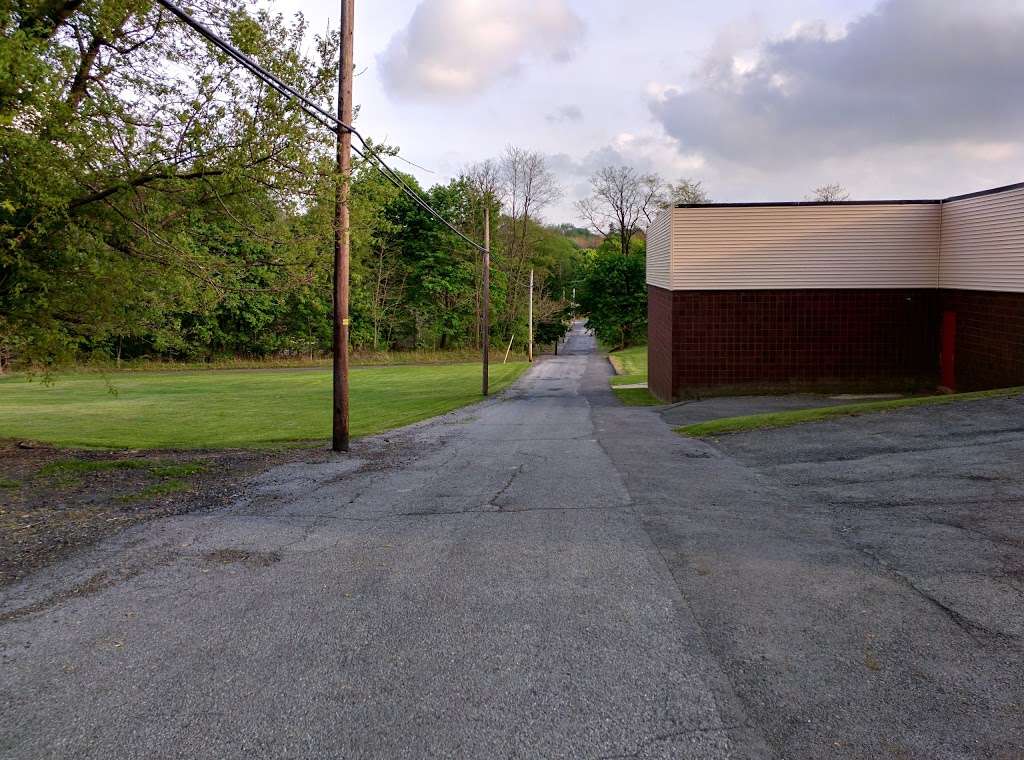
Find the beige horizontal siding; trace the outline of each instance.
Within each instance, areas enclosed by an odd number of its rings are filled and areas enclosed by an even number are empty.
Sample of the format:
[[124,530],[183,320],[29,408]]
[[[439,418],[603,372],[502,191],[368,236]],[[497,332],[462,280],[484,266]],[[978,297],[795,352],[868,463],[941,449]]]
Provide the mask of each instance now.
[[646,233],[647,267],[647,284],[667,289],[671,287],[670,273],[671,265],[671,224],[672,210],[663,210],[649,226]]
[[[935,288],[938,283],[939,209],[938,204],[889,204],[881,205],[847,205],[679,208],[672,212],[670,279],[672,289],[681,290],[895,288]],[[663,276],[665,266],[658,260],[658,277]],[[651,282],[651,255],[648,256],[648,282]]]
[[1024,292],[1024,188],[944,203],[942,214],[942,239],[940,259],[940,287],[954,289]]

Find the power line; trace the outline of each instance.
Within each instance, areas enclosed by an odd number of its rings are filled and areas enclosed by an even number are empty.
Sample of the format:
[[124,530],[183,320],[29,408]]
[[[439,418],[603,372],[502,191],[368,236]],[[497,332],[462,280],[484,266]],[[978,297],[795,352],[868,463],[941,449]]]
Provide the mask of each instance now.
[[352,148],[362,159],[367,160],[387,179],[422,209],[479,252],[486,253],[485,247],[468,237],[450,222],[400,176],[356,129],[335,116],[261,66],[209,28],[169,0],[156,1],[180,20],[245,68],[260,80],[287,99],[296,101],[303,112],[333,132],[344,130],[358,139],[362,148]]

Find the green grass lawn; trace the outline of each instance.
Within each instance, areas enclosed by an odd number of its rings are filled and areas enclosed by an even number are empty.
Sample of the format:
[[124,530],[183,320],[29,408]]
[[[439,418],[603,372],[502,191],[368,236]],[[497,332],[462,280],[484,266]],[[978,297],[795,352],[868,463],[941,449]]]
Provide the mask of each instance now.
[[[291,442],[328,439],[330,435],[331,377],[328,370],[217,370],[164,373],[116,373],[103,376],[92,373],[56,375],[50,385],[15,377],[0,380],[0,438],[19,438],[67,446],[114,448],[202,448],[257,447]],[[365,436],[435,416],[480,399],[480,364],[355,368],[350,375],[352,435]],[[504,389],[527,368],[527,363],[491,364],[490,375],[492,393]]]
[[637,346],[609,353],[609,358],[618,373],[612,380],[612,385],[647,383],[647,346]]
[[609,353],[609,359],[618,374],[611,378],[612,391],[624,405],[635,406],[659,405],[663,403],[643,388],[620,388],[616,386],[647,383],[648,379],[647,368],[647,359],[648,351],[647,346],[637,346]]
[[617,388],[613,386],[612,390],[616,396],[624,405],[631,406],[649,406],[662,405],[665,403],[655,397],[645,388]]
[[818,421],[841,416],[854,416],[871,413],[879,413],[926,405],[939,405],[962,401],[1010,397],[1024,394],[1024,387],[1011,388],[937,396],[923,396],[772,413],[723,418],[676,428],[676,432],[691,437],[708,437],[761,429],[776,428]]

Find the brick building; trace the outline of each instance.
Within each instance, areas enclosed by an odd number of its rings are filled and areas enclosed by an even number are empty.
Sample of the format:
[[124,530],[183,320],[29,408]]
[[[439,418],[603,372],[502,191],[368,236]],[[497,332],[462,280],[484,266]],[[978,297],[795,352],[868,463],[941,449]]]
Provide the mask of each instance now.
[[1024,185],[1020,184],[941,200],[820,203],[713,204],[666,209],[647,231],[647,277],[649,300],[649,386],[653,394],[666,401],[701,392],[761,388],[901,389],[942,385],[964,390],[1024,384]]

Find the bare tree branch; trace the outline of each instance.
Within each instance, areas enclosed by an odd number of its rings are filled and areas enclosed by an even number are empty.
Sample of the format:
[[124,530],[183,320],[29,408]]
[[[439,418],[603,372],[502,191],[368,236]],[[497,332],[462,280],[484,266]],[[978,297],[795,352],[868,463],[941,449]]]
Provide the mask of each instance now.
[[818,202],[842,202],[850,199],[850,194],[841,184],[835,183],[818,186],[813,190],[812,195],[807,197],[807,200]]
[[595,173],[591,179],[593,194],[588,198],[577,202],[577,210],[582,218],[599,234],[607,239],[617,235],[623,255],[629,254],[632,238],[646,226],[662,203],[662,180],[655,174],[641,174],[631,167],[621,166],[617,167],[607,166]]

